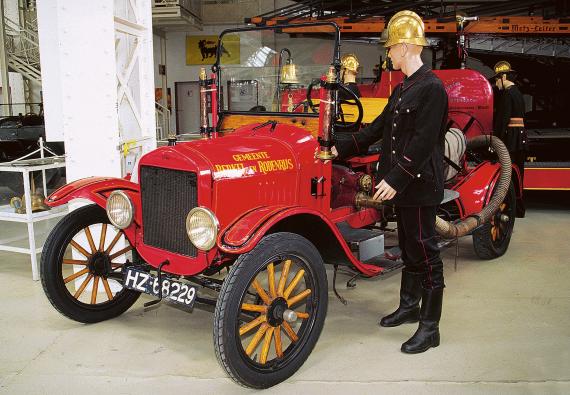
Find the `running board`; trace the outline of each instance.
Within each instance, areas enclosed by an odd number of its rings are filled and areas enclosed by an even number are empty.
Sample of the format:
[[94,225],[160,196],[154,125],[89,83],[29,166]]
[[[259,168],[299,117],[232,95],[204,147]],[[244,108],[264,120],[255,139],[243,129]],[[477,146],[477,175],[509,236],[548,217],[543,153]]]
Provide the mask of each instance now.
[[393,271],[403,268],[403,263],[401,259],[393,260],[386,258],[384,254],[379,256],[372,258],[364,262],[364,263],[380,267],[383,271],[379,275],[385,275]]
[[376,266],[382,269],[381,275],[383,275],[403,267],[402,261],[400,259],[401,251],[397,246],[386,250],[384,243],[384,232],[376,229],[351,228],[347,223],[343,222],[336,225],[349,246],[354,257],[365,264]]
[[336,225],[348,245],[355,258],[364,262],[374,257],[384,254],[384,233],[379,230],[374,230],[359,228],[353,228],[345,222],[343,222]]

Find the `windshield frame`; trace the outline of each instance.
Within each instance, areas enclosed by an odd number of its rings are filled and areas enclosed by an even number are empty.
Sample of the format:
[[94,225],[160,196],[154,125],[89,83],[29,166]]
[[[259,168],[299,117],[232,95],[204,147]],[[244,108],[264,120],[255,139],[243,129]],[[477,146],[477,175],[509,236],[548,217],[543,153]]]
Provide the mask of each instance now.
[[[220,62],[222,54],[220,43],[224,35],[228,34],[252,31],[271,30],[280,30],[319,26],[331,26],[334,30],[334,39],[333,62],[331,65],[335,67],[336,73],[336,83],[340,83],[340,44],[341,36],[339,27],[335,22],[325,21],[320,22],[311,22],[285,25],[279,24],[268,26],[251,26],[240,28],[235,28],[227,29],[221,32],[218,38],[218,44],[216,54],[216,61],[212,66],[212,72],[216,73],[217,86],[217,94],[219,94],[221,79],[221,71]],[[224,110],[220,99],[217,102],[217,112],[220,116],[223,114],[239,114],[260,115],[256,112],[234,111]],[[269,115],[276,115],[287,116],[289,113],[265,111],[262,114]],[[292,116],[300,117],[307,116],[318,116],[318,114],[291,113]]]

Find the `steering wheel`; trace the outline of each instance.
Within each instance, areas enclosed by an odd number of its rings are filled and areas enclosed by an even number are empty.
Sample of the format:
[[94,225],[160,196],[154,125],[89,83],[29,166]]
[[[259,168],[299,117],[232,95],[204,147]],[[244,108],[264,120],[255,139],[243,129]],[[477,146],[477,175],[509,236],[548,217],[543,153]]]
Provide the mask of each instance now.
[[[348,123],[344,122],[344,115],[340,108],[339,118],[335,119],[335,130],[341,132],[351,132],[359,130],[362,122],[364,110],[363,109],[362,104],[357,95],[343,84],[338,84],[339,90],[345,92],[350,98],[350,100],[354,100],[354,103],[344,100],[340,101],[342,103],[357,107],[358,111],[358,115],[356,121]],[[314,104],[311,97],[313,88],[316,86],[320,86],[321,80],[316,79],[311,82],[307,88],[306,100],[309,106],[314,113],[319,113],[319,107]]]

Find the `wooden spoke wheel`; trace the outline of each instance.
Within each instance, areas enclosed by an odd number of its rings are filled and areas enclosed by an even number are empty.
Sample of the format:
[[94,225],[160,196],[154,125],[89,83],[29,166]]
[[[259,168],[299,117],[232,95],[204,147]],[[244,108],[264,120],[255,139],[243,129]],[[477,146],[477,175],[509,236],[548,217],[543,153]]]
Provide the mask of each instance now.
[[72,212],[62,219],[51,232],[45,244],[41,260],[40,271],[43,288],[53,306],[64,315],[76,321],[87,323],[102,321],[119,315],[128,309],[139,297],[140,293],[123,288],[121,271],[126,259],[133,261],[134,250],[123,232],[111,225],[104,210],[98,206],[89,205]]
[[516,195],[513,183],[511,183],[504,200],[499,206],[498,210],[492,217],[489,222],[473,232],[473,241],[476,254],[483,259],[492,259],[503,255],[508,248],[514,227],[516,212]]
[[234,380],[243,385],[254,388],[267,388],[288,378],[303,364],[315,345],[323,326],[328,301],[326,273],[322,259],[315,247],[306,239],[292,233],[278,233],[266,237],[249,253],[241,256],[231,270],[222,287],[219,297],[214,318],[214,342],[218,359],[222,366]]

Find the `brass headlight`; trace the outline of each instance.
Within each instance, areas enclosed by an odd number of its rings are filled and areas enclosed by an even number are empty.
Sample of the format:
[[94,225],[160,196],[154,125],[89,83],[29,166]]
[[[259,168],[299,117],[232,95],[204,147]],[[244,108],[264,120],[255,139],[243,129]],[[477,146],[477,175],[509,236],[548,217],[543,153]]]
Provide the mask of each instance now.
[[200,250],[205,251],[209,250],[214,247],[216,241],[219,228],[219,223],[216,217],[209,209],[201,207],[196,207],[189,212],[186,219],[186,230],[189,238],[193,245]]
[[131,225],[134,217],[134,207],[130,199],[126,193],[122,191],[113,191],[110,195],[107,201],[106,208],[107,214],[110,221],[113,225],[120,229],[124,229]]

